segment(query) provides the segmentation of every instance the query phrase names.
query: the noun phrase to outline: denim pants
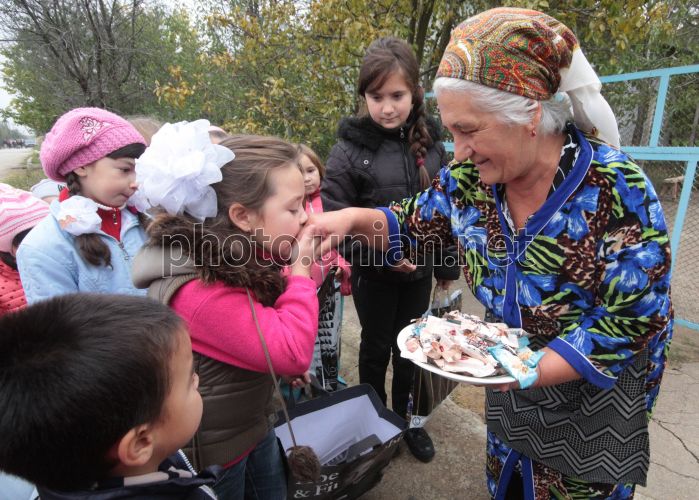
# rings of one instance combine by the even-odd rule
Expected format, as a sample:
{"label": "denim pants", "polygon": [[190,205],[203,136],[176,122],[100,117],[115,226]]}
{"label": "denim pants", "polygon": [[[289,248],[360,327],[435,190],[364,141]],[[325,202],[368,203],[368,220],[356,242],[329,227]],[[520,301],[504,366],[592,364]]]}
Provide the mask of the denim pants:
{"label": "denim pants", "polygon": [[287,479],[280,450],[278,446],[275,433],[272,429],[265,438],[257,444],[253,450],[246,457],[236,464],[225,470],[222,476],[214,487],[215,492],[220,500],[284,500],[286,496],[286,485]]}

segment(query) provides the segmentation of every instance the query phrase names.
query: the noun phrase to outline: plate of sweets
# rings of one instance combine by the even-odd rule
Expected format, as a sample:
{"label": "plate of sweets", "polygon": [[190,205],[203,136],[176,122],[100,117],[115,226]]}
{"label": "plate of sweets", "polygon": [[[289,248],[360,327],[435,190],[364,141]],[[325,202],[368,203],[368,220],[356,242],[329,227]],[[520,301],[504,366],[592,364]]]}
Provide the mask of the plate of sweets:
{"label": "plate of sweets", "polygon": [[527,333],[519,328],[509,328],[505,323],[488,323],[476,316],[453,311],[441,317],[429,316],[417,320],[403,329],[398,336],[397,341],[402,357],[431,372],[456,381],[474,385],[500,385],[519,381],[520,387],[525,388],[531,385],[536,379],[536,366],[543,353],[532,351],[528,346],[529,342]]}

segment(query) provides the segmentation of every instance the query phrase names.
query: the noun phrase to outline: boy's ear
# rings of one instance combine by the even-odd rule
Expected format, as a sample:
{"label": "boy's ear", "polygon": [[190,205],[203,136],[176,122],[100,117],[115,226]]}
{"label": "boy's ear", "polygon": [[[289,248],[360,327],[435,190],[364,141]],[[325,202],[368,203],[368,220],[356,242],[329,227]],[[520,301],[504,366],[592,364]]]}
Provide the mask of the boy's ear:
{"label": "boy's ear", "polygon": [[243,231],[251,234],[253,227],[254,212],[239,203],[233,203],[228,210],[229,218],[231,222]]}
{"label": "boy's ear", "polygon": [[154,449],[153,427],[149,424],[142,424],[131,429],[122,437],[117,446],[117,456],[119,461],[123,466],[132,467],[138,467],[146,464],[152,457]]}

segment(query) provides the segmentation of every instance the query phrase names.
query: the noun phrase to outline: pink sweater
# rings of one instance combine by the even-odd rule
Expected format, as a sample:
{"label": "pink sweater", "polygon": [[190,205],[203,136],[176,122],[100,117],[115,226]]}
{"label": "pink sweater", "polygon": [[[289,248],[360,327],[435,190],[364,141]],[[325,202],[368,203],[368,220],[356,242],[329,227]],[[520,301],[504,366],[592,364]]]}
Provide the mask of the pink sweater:
{"label": "pink sweater", "polygon": [[24,291],[20,279],[19,272],[13,269],[0,260],[0,316],[5,314],[22,308],[26,306],[26,300]]}
{"label": "pink sweater", "polygon": [[[207,285],[198,280],[194,280],[181,287],[169,304],[187,322],[194,351],[224,363],[248,370],[265,373],[269,372],[263,349],[254,323],[245,289],[218,283]],[[286,291],[279,296],[273,307],[265,307],[253,298],[256,314],[267,345],[275,372],[279,375],[299,375],[310,367],[317,330],[319,310],[315,284],[311,279],[300,276],[289,276]]]}

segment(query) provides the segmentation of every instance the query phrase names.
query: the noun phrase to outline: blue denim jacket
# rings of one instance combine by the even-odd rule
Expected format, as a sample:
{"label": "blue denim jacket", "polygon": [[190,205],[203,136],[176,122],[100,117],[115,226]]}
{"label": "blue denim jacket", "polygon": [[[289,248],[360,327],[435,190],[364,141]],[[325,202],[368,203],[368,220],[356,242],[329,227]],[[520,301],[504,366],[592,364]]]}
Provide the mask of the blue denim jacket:
{"label": "blue denim jacket", "polygon": [[131,279],[131,267],[133,258],[146,240],[145,232],[139,223],[137,216],[127,210],[122,210],[121,242],[101,231],[98,233],[111,251],[111,267],[94,266],[84,261],[79,252],[74,236],[61,229],[56,218],[59,211],[59,201],[53,201],[50,208],[51,214],[34,227],[22,242],[17,252],[17,263],[28,304],[59,295],[81,292],[112,293],[134,295],[145,295],[146,291],[135,288]]}

